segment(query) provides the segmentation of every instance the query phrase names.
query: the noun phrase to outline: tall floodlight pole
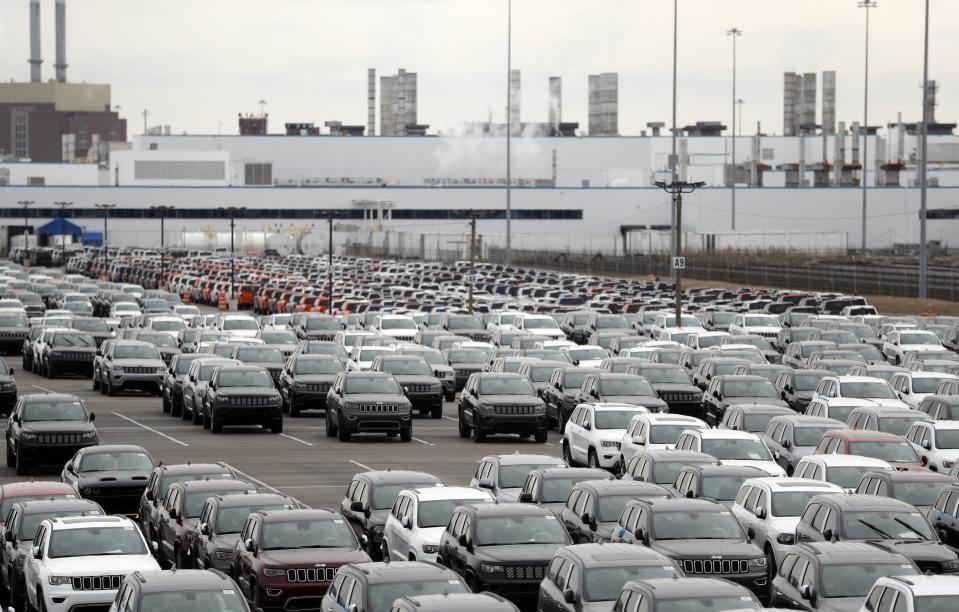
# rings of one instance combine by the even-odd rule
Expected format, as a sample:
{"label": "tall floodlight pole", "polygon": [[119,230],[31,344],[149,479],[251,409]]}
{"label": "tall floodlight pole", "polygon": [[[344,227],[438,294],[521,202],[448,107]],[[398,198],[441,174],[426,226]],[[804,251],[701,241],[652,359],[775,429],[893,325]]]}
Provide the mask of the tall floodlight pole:
{"label": "tall floodlight pole", "polygon": [[230,220],[230,259],[231,279],[230,286],[231,301],[235,299],[235,287],[236,283],[235,274],[235,220],[237,216],[241,216],[246,211],[245,207],[234,207],[222,207],[218,209],[221,214],[227,215]]}
{"label": "tall floodlight pole", "polygon": [[878,0],[859,0],[858,7],[865,9],[865,51],[864,74],[864,99],[863,142],[862,148],[863,154],[862,193],[862,226],[861,249],[864,253],[867,248],[867,195],[868,153],[867,145],[868,141],[868,98],[869,76],[869,53],[870,9],[878,7]]}
{"label": "tall floodlight pole", "polygon": [[[678,178],[677,171],[678,162],[677,157],[677,52],[678,44],[678,0],[674,0],[673,62],[672,83],[672,113],[671,136],[671,163],[672,167],[671,182],[675,184]],[[672,228],[670,246],[671,255],[675,257],[677,253],[677,217],[675,203],[671,208],[671,224]]]}
{"label": "tall floodlight pole", "polygon": [[24,239],[24,250],[26,251],[28,248],[28,237],[29,233],[28,214],[29,207],[35,203],[34,201],[21,200],[23,201],[18,201],[18,204],[23,207],[24,213],[24,229],[23,233]]}
{"label": "tall floodlight pole", "polygon": [[732,63],[732,128],[731,132],[732,136],[732,171],[731,194],[731,227],[732,231],[736,231],[736,184],[738,176],[736,161],[736,106],[737,102],[736,93],[736,39],[742,35],[742,31],[734,27],[727,31],[727,36],[732,37],[732,50],[733,54]]}
{"label": "tall floodlight pole", "polygon": [[106,273],[109,264],[108,257],[108,225],[109,211],[116,207],[116,204],[94,204],[95,208],[103,212],[103,237],[101,246],[102,248],[102,263],[103,271]]}
{"label": "tall floodlight pole", "polygon": [[477,219],[489,215],[485,213],[471,209],[467,209],[458,211],[459,216],[470,220],[471,232],[469,258],[469,276],[471,277],[467,283],[468,287],[468,306],[470,314],[474,312],[475,265],[477,250]]}
{"label": "tall floodlight pole", "polygon": [[735,101],[739,108],[738,111],[738,117],[737,128],[738,132],[737,136],[741,136],[742,124],[742,108],[746,101],[740,98]]}
{"label": "tall floodlight pole", "polygon": [[159,216],[161,225],[160,232],[160,251],[161,273],[157,289],[162,288],[163,279],[165,275],[165,261],[166,257],[165,250],[165,218],[175,211],[175,207],[171,206],[162,205],[160,206],[151,206],[150,209],[155,216]]}
{"label": "tall floodlight pole", "polygon": [[[61,232],[65,232],[67,209],[74,203],[61,201],[53,203],[59,208],[58,216],[61,220],[61,226],[60,228]],[[65,233],[61,233],[61,262],[65,272],[67,263],[65,251]]]}
{"label": "tall floodlight pole", "polygon": [[511,218],[511,140],[512,124],[511,120],[512,110],[511,47],[511,8],[512,0],[507,0],[508,15],[507,22],[507,102],[506,125],[506,237],[505,260],[506,265],[512,265]]}
{"label": "tall floodlight pole", "polygon": [[923,68],[923,97],[920,169],[920,230],[919,261],[919,298],[927,298],[927,233],[926,220],[927,210],[927,179],[928,127],[928,98],[929,93],[928,66],[929,26],[929,0],[925,0],[924,33]]}
{"label": "tall floodlight pole", "polygon": [[675,315],[677,328],[682,326],[682,273],[685,263],[679,264],[678,261],[682,259],[681,241],[682,207],[682,194],[688,194],[704,186],[705,182],[672,182],[668,184],[658,180],[654,185],[673,195],[676,203],[676,254],[673,261],[673,269],[675,273]]}

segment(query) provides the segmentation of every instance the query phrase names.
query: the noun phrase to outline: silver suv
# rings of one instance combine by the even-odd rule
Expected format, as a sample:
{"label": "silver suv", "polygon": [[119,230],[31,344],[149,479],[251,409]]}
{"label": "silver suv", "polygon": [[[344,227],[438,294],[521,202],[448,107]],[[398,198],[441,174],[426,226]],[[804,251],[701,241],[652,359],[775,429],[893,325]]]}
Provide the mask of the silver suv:
{"label": "silver suv", "polygon": [[100,370],[100,392],[114,397],[118,391],[134,389],[144,390],[151,394],[161,395],[162,391],[162,384],[165,371],[165,364],[156,346],[147,342],[128,340],[118,340],[110,343],[102,358]]}

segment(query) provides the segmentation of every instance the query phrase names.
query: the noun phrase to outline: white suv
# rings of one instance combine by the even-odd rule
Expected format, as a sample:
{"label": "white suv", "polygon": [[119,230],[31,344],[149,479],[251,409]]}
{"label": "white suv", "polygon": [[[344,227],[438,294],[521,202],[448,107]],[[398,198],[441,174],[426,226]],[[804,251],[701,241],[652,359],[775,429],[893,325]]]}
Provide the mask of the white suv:
{"label": "white suv", "polygon": [[677,440],[676,449],[701,452],[714,457],[723,464],[734,465],[742,465],[756,468],[765,472],[770,476],[779,477],[787,476],[785,472],[775,460],[763,441],[755,434],[742,431],[712,429],[702,430],[685,430]]}
{"label": "white suv", "polygon": [[38,527],[31,556],[23,566],[28,609],[50,612],[66,612],[78,608],[110,605],[125,576],[135,571],[160,569],[140,531],[130,519],[117,516],[89,516],[45,519]]}
{"label": "white suv", "polygon": [[850,493],[855,491],[863,475],[868,472],[883,471],[895,471],[894,467],[889,463],[880,459],[865,456],[835,454],[811,455],[801,458],[794,471],[795,478],[804,478],[833,483],[841,487]]}
{"label": "white suv", "polygon": [[959,595],[959,581],[955,576],[943,575],[910,575],[906,576],[887,576],[878,578],[866,597],[859,612],[914,612],[955,610],[956,606],[956,599]]}
{"label": "white suv", "polygon": [[633,417],[622,439],[620,449],[620,465],[624,467],[636,453],[643,450],[668,449],[675,446],[680,434],[685,430],[700,429],[709,429],[708,425],[703,421],[694,417],[676,414],[662,413],[655,414],[640,414]]}
{"label": "white suv", "polygon": [[489,492],[466,487],[430,487],[405,490],[399,492],[385,524],[382,544],[383,558],[395,561],[436,561],[441,537],[456,507],[461,506],[496,502]]}
{"label": "white suv", "polygon": [[907,404],[913,410],[917,410],[920,403],[927,397],[936,393],[940,383],[944,381],[953,381],[957,379],[954,375],[937,372],[902,372],[893,375],[890,384],[901,400]]}
{"label": "white suv", "polygon": [[931,470],[948,474],[959,459],[959,421],[939,420],[941,421],[918,421],[913,423],[905,436],[906,440],[910,443],[925,465]]}
{"label": "white suv", "polygon": [[418,328],[412,317],[401,315],[380,315],[375,318],[371,327],[370,331],[376,334],[387,336],[402,341],[412,341],[418,330]]}
{"label": "white suv", "polygon": [[940,340],[936,334],[930,331],[915,329],[903,329],[890,332],[882,347],[881,351],[886,359],[895,365],[901,365],[906,353],[910,351],[939,351],[943,348]]}
{"label": "white suv", "polygon": [[899,399],[896,393],[888,382],[880,378],[861,376],[828,376],[822,378],[812,396],[812,400],[820,400],[830,405],[834,402],[844,405],[867,406],[876,406],[909,410],[909,406]]}
{"label": "white suv", "polygon": [[559,327],[555,319],[547,315],[524,314],[516,317],[513,324],[516,328],[525,330],[535,335],[547,336],[556,339],[566,339],[566,335]]}
{"label": "white suv", "polygon": [[592,468],[601,468],[613,470],[620,467],[620,446],[630,422],[634,416],[649,413],[649,409],[631,404],[613,403],[583,403],[575,408],[566,424],[561,444],[564,458],[571,467],[577,463],[587,465]]}
{"label": "white suv", "polygon": [[759,335],[765,337],[771,341],[775,340],[782,328],[780,321],[775,315],[765,314],[739,314],[734,317],[728,331],[732,336],[743,335]]}

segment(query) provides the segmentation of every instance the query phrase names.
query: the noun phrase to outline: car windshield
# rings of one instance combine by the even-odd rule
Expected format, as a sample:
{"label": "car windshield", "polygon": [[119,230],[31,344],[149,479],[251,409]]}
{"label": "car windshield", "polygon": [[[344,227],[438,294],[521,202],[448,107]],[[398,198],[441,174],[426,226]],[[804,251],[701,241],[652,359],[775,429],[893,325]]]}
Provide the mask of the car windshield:
{"label": "car windshield", "polygon": [[512,378],[485,377],[480,380],[479,387],[480,394],[485,395],[506,395],[535,396],[535,392],[530,382],[526,379]]}
{"label": "car windshield", "polygon": [[733,370],[734,370],[742,365],[741,363],[718,363],[715,365],[715,369],[713,373],[714,377],[719,376],[728,375],[732,374]]}
{"label": "car windshield", "polygon": [[161,361],[161,357],[156,347],[152,345],[148,346],[117,346],[114,350],[113,357],[117,359],[154,360]]}
{"label": "car windshield", "polygon": [[359,377],[348,377],[345,384],[345,394],[369,394],[400,395],[401,391],[397,382],[391,377],[378,377],[363,376]]}
{"label": "car windshield", "polygon": [[451,350],[449,353],[449,363],[462,363],[471,364],[484,363],[487,359],[487,354],[482,351],[474,349],[467,350]]}
{"label": "car windshield", "polygon": [[697,539],[743,539],[742,528],[729,510],[704,512],[686,511],[666,511],[654,512],[652,516],[652,537],[657,540]]}
{"label": "car windshield", "polygon": [[909,345],[930,345],[939,346],[940,342],[938,338],[935,334],[928,332],[913,332],[909,333],[900,333],[900,344]]}
{"label": "car windshield", "polygon": [[457,579],[445,579],[433,581],[407,581],[398,583],[378,584],[369,585],[369,603],[368,612],[390,612],[393,604],[397,599],[410,596],[418,596],[447,594],[466,593],[470,592],[464,583]]}
{"label": "car windshield", "polygon": [[639,378],[622,378],[620,379],[601,379],[600,384],[601,394],[609,396],[649,396],[656,397],[656,393],[652,386],[646,380]]}
{"label": "car windshield", "polygon": [[488,499],[474,499],[449,499],[420,502],[417,509],[417,525],[422,528],[429,528],[442,527],[447,525],[456,507],[468,505],[477,505],[489,503]]}
{"label": "car windshield", "polygon": [[847,512],[842,515],[842,525],[844,538],[854,540],[885,539],[925,541],[933,539],[932,531],[927,521],[917,512],[882,512],[870,511],[868,512]]}
{"label": "car windshield", "polygon": [[108,325],[103,319],[75,319],[72,323],[72,327],[75,329],[86,332],[101,332],[105,333],[111,331]]}
{"label": "car windshield", "polygon": [[680,434],[687,429],[699,429],[703,427],[695,424],[656,424],[651,426],[648,443],[655,444],[665,444],[672,445],[676,443]]}
{"label": "car windshield", "polygon": [[24,403],[22,411],[22,422],[55,421],[87,421],[87,414],[83,405],[80,400],[38,400]]}
{"label": "car windshield", "polygon": [[523,321],[523,327],[526,329],[549,329],[551,330],[558,329],[558,325],[555,320],[549,317],[525,317]]}
{"label": "car windshield", "polygon": [[199,382],[208,382],[217,368],[230,364],[229,362],[221,362],[223,363],[205,364],[200,366],[197,378]]}
{"label": "car windshield", "polygon": [[247,519],[251,513],[258,511],[281,510],[290,508],[290,506],[282,504],[261,504],[257,505],[252,505],[220,508],[216,516],[215,531],[217,535],[240,533]]}
{"label": "car windshield", "polygon": [[895,488],[893,494],[895,498],[915,506],[931,506],[935,501],[943,489],[950,485],[949,481],[900,481],[895,483]]}
{"label": "car windshield", "polygon": [[396,319],[391,318],[382,320],[381,325],[381,329],[398,330],[414,330],[418,328],[412,320],[404,319]]}
{"label": "car windshield", "polygon": [[685,371],[680,368],[644,368],[641,375],[646,378],[651,384],[692,384],[689,376]]}
{"label": "car windshield", "polygon": [[912,383],[912,391],[915,393],[936,393],[938,387],[941,382],[948,380],[954,380],[954,378],[950,376],[945,377],[929,378],[925,377],[921,378],[913,378]]}
{"label": "car windshield", "polygon": [[727,439],[703,439],[702,444],[702,452],[722,460],[773,461],[768,450],[761,441],[752,439],[729,438]]}
{"label": "car windshield", "polygon": [[[308,342],[305,349],[301,352],[308,354],[328,355],[338,357],[346,356],[347,354],[346,350],[343,346],[329,342]],[[362,359],[371,361],[376,355],[374,355],[368,359]]]}
{"label": "car windshield", "polygon": [[570,349],[568,352],[573,359],[581,361],[588,360],[599,360],[604,359],[609,356],[602,348],[596,347],[584,347],[582,348]]}
{"label": "car windshield", "polygon": [[800,517],[804,511],[806,506],[811,498],[824,492],[823,490],[814,490],[810,491],[789,491],[772,493],[771,504],[772,515],[778,517]]}
{"label": "car windshield", "polygon": [[229,318],[223,321],[222,328],[225,331],[255,331],[259,329],[258,325],[255,320],[244,318]]}
{"label": "car windshield", "polygon": [[883,361],[883,357],[880,351],[874,346],[863,344],[852,349],[868,361],[874,361],[881,362]]}
{"label": "car windshield", "polygon": [[538,367],[534,366],[529,368],[529,376],[533,382],[538,382],[543,383],[549,380],[556,366]]}
{"label": "car windshield", "polygon": [[768,316],[751,316],[745,318],[745,327],[780,327],[780,323],[776,317]]}
{"label": "car windshield", "polygon": [[332,520],[315,520],[272,522],[268,522],[264,525],[263,542],[263,550],[279,550],[317,548],[356,548],[356,542],[352,530],[344,520],[340,519]]}
{"label": "car windshield", "polygon": [[267,388],[274,387],[274,383],[269,373],[261,370],[243,370],[239,371],[221,371],[217,378],[217,386],[221,388],[238,387],[248,387]]}
{"label": "car windshield", "polygon": [[186,328],[185,322],[181,320],[155,320],[150,323],[150,329],[158,331],[180,331]]}
{"label": "car windshield", "polygon": [[306,323],[305,328],[308,330],[338,330],[342,329],[341,323],[336,319],[324,317],[311,317],[306,319]]}
{"label": "car windshield", "polygon": [[855,489],[865,473],[877,470],[876,466],[832,466],[827,468],[826,475],[826,480],[845,489]]}
{"label": "car windshield", "polygon": [[818,445],[823,434],[827,431],[835,429],[835,427],[822,427],[804,426],[794,428],[794,446],[801,447],[814,447]]}
{"label": "car windshield", "polygon": [[756,610],[760,609],[752,597],[740,596],[736,597],[699,597],[695,599],[686,598],[658,601],[655,605],[655,612],[723,612],[735,610],[740,612],[744,610]]}
{"label": "car windshield", "polygon": [[[61,510],[50,512],[40,512],[28,514],[24,514],[22,520],[17,538],[22,542],[30,542],[34,539],[37,529],[42,521],[51,518],[60,518],[78,516],[82,516],[101,515],[100,511],[94,507],[86,509],[66,510]],[[22,497],[16,501],[23,501]]]}
{"label": "car windshield", "polygon": [[551,514],[549,516],[535,515],[501,516],[484,517],[478,520],[475,532],[476,536],[475,546],[483,546],[514,545],[521,544],[557,544],[564,545],[570,543],[565,527],[556,517]]}
{"label": "car windshield", "polygon": [[824,375],[793,375],[792,386],[793,391],[811,391],[815,390],[819,382]]}
{"label": "car windshield", "polygon": [[935,432],[936,449],[947,449],[951,450],[955,449],[959,449],[959,429],[942,429]]}
{"label": "car windshield", "polygon": [[72,348],[94,348],[96,344],[92,337],[84,333],[71,333],[61,332],[54,335],[53,344],[54,347]]}
{"label": "car windshield", "polygon": [[294,372],[297,374],[335,374],[344,371],[344,366],[339,360],[333,359],[297,359],[295,363],[295,368]]}
{"label": "car windshield", "polygon": [[432,376],[432,371],[428,364],[423,359],[413,359],[391,360],[382,362],[382,370],[390,373],[394,375],[405,375]]}
{"label": "car windshield", "polygon": [[914,612],[952,612],[956,608],[955,595],[949,595],[922,596],[913,598]]}
{"label": "car windshield", "polygon": [[175,363],[174,370],[174,374],[187,374],[192,364],[199,357],[195,356],[190,357],[184,356],[177,359]]}
{"label": "car windshield", "polygon": [[521,488],[524,484],[529,473],[533,470],[545,468],[563,467],[556,463],[550,464],[501,464],[499,470],[499,479],[498,486],[501,488]]}
{"label": "car windshield", "polygon": [[427,487],[434,486],[433,483],[404,483],[400,484],[378,485],[373,487],[372,504],[374,510],[391,509],[397,496],[402,490],[420,487]]}
{"label": "car windshield", "polygon": [[187,590],[144,594],[140,601],[138,609],[144,611],[188,610],[204,610],[222,612],[245,612],[249,609],[237,590],[231,589],[205,591]]}
{"label": "car windshield", "polygon": [[671,578],[675,572],[672,566],[657,564],[646,566],[620,567],[603,567],[587,570],[585,575],[583,600],[591,602],[613,601],[618,598],[625,583],[632,580],[646,580],[660,578]]}
{"label": "car windshield", "polygon": [[147,551],[142,538],[139,533],[131,523],[120,527],[56,529],[51,533],[48,554],[50,558],[78,557],[85,556],[129,555],[146,555]]}
{"label": "car windshield", "polygon": [[888,576],[914,575],[916,572],[912,565],[907,563],[899,564],[880,564],[859,563],[852,565],[843,565],[831,564],[821,572],[822,584],[821,593],[824,598],[845,598],[849,597],[864,598],[878,578]]}
{"label": "car windshield", "polygon": [[237,359],[243,362],[276,363],[283,363],[282,353],[276,349],[252,348],[245,348],[237,351]]}
{"label": "car windshield", "polygon": [[120,451],[116,452],[101,452],[87,453],[82,459],[77,472],[82,473],[124,471],[134,471],[147,472],[153,469],[154,464],[151,458],[145,452],[135,451]]}
{"label": "car windshield", "polygon": [[840,383],[841,397],[865,399],[897,399],[896,395],[891,386],[886,382],[846,382]]}
{"label": "car windshield", "polygon": [[265,343],[272,344],[297,344],[297,337],[290,332],[277,331],[279,332],[261,332],[260,337]]}
{"label": "car windshield", "polygon": [[448,323],[449,329],[453,329],[478,330],[483,328],[479,321],[472,317],[464,317],[450,317]]}
{"label": "car windshield", "polygon": [[156,335],[140,335],[139,339],[161,348],[176,348],[177,346],[175,338],[167,334],[160,334]]}
{"label": "car windshield", "polygon": [[761,350],[767,351],[773,349],[770,343],[767,339],[760,337],[747,337],[743,338],[741,337],[735,339],[734,343],[739,344],[747,344],[755,347]]}
{"label": "car windshield", "polygon": [[564,503],[568,500],[572,487],[577,483],[592,478],[543,478],[542,495],[542,503]]}
{"label": "car windshield", "polygon": [[0,315],[0,327],[28,327],[28,322],[26,315],[9,314]]}
{"label": "car windshield", "polygon": [[703,497],[714,499],[718,501],[732,501],[736,498],[742,483],[749,477],[745,475],[740,476],[708,476],[703,478],[702,483]]}
{"label": "car windshield", "polygon": [[774,385],[767,380],[759,380],[751,381],[726,381],[723,385],[723,397],[754,397],[777,398],[778,394]]}
{"label": "car windshield", "polygon": [[[684,467],[691,464],[697,464],[703,462],[673,461],[659,461],[654,464],[652,472],[653,480],[655,484],[666,485],[673,485],[680,470]],[[687,429],[684,426],[683,430]]]}
{"label": "car windshield", "polygon": [[880,415],[878,422],[879,431],[901,436],[905,436],[913,423],[922,418],[921,413],[916,413],[915,416],[895,417],[887,417]]}
{"label": "car windshield", "polygon": [[614,410],[610,409],[604,409],[595,411],[595,425],[597,430],[607,430],[611,429],[620,430],[624,430],[628,427],[630,422],[637,414],[641,414],[645,412],[633,409]]}
{"label": "car windshield", "polygon": [[[620,517],[626,504],[631,500],[636,499],[636,495],[606,495],[598,497],[598,512],[597,521],[607,523],[616,522]],[[664,495],[660,497],[665,499],[667,496],[664,490]]]}
{"label": "car windshield", "polygon": [[608,316],[606,317],[598,317],[596,321],[596,327],[599,329],[627,329],[631,327],[625,318],[620,316]]}
{"label": "car windshield", "polygon": [[753,433],[764,433],[766,430],[769,422],[774,415],[770,414],[747,414],[744,418],[744,422],[743,429],[748,432]]}
{"label": "car windshield", "polygon": [[878,458],[893,463],[920,463],[919,458],[910,445],[904,441],[892,441],[888,442],[880,441],[855,441],[849,443],[849,454],[854,455]]}
{"label": "car windshield", "polygon": [[437,351],[419,351],[411,352],[405,353],[403,354],[415,355],[421,357],[432,365],[438,365],[447,364],[441,353]]}

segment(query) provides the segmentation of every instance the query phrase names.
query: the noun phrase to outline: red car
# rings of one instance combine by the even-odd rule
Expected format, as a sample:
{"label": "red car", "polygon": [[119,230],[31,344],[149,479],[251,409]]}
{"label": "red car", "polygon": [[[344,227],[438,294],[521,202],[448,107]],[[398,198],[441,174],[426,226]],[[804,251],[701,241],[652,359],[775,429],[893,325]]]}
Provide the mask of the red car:
{"label": "red car", "polygon": [[927,469],[911,445],[902,437],[889,433],[867,430],[835,430],[824,433],[814,454],[844,454],[870,457],[880,459],[888,462],[900,471],[926,471]]}
{"label": "red car", "polygon": [[10,483],[0,486],[0,528],[4,525],[10,509],[15,503],[40,499],[59,498],[79,498],[78,493],[73,487],[63,482],[47,481],[30,481]]}

